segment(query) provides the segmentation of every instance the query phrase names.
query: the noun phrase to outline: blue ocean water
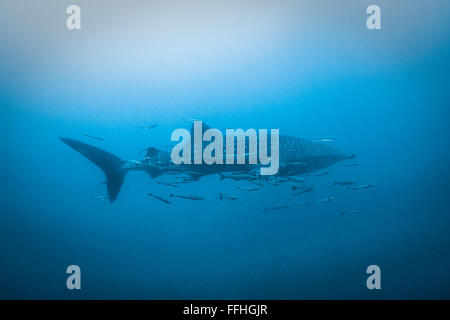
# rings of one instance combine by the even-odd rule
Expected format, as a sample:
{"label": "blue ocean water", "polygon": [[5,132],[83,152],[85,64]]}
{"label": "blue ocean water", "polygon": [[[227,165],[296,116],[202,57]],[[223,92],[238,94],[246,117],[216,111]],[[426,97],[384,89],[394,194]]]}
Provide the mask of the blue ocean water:
{"label": "blue ocean water", "polygon": [[[24,1],[6,1],[0,5],[0,117],[2,183],[0,187],[0,298],[81,299],[384,299],[450,298],[449,121],[450,2],[438,0],[431,2],[420,1],[248,1],[187,2],[131,1],[127,5],[105,1],[78,1],[82,11],[82,30],[67,31],[65,25],[67,1],[31,3]],[[151,146],[167,150],[172,130],[189,127],[184,118],[198,118],[216,128],[279,128],[281,134],[310,139],[333,137],[338,148],[357,156],[358,167],[346,167],[344,161],[327,168],[328,176],[304,176],[315,191],[293,198],[289,185],[267,186],[254,193],[236,188],[253,186],[245,181],[221,181],[215,174],[175,189],[157,184],[143,172],[130,172],[115,203],[94,200],[93,197],[106,194],[103,174],[97,167],[61,142],[59,136],[75,138],[127,159],[139,159],[141,149]],[[376,2],[382,9],[382,30],[366,29],[366,7]],[[82,290],[66,289],[66,267],[75,263],[82,269]],[[381,266],[381,290],[366,289],[366,268],[373,264]],[[172,192],[201,195],[204,201],[172,199],[172,206],[146,196],[150,192],[167,198]],[[354,179],[360,184],[372,183],[373,189],[353,190],[332,184],[339,179]],[[264,208],[305,201],[312,204],[268,212]],[[238,201],[219,201],[220,192],[240,197]],[[326,206],[317,205],[322,199],[332,196],[336,201]],[[135,127],[158,123],[158,127],[146,131]],[[341,215],[341,211],[362,210],[363,214]],[[103,137],[104,141],[89,139],[85,134]]]}

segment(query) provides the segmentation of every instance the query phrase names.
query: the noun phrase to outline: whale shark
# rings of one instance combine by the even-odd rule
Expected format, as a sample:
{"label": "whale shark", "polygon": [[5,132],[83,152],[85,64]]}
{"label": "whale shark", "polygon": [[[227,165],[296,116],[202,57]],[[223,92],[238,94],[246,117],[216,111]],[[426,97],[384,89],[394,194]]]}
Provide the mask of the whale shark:
{"label": "whale shark", "polygon": [[[153,147],[144,148],[145,153],[142,159],[134,160],[124,160],[113,154],[97,147],[71,138],[60,137],[61,141],[68,145],[98,166],[105,173],[107,191],[110,202],[114,202],[119,193],[126,175],[130,171],[142,171],[146,173],[153,179],[163,175],[183,174],[188,178],[183,178],[186,183],[199,180],[203,176],[214,174],[222,174],[228,172],[234,172],[248,175],[248,180],[266,179],[267,176],[258,175],[256,170],[262,164],[235,164],[183,164],[175,165],[171,160],[170,152]],[[291,177],[317,171],[343,160],[354,158],[356,156],[346,154],[337,148],[331,145],[291,136],[279,135],[279,169],[276,175],[280,177]]]}

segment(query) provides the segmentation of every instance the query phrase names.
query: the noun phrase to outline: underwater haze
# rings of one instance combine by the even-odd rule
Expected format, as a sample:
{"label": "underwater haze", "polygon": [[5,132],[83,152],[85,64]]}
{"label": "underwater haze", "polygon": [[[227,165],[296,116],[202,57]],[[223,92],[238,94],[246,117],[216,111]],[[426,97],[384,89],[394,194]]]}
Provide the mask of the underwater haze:
{"label": "underwater haze", "polygon": [[[50,1],[5,0],[0,3],[0,97],[1,135],[0,234],[0,299],[450,299],[450,169],[450,85],[450,2],[445,0],[423,1],[349,1],[202,0],[184,1]],[[167,177],[152,178],[143,172],[129,172],[115,202],[108,202],[103,171],[58,139],[66,136],[90,144],[124,159],[139,160],[147,147],[170,151],[172,130],[191,127],[187,119],[200,119],[213,128],[275,128],[288,135],[331,145],[356,157],[298,177],[306,182],[263,181],[263,187],[244,180],[222,179],[216,174],[173,186],[156,183],[170,181]],[[66,7],[76,3],[81,9],[81,30],[66,29]],[[368,30],[366,8],[373,3],[381,7],[381,30]],[[67,290],[67,266],[78,265],[81,269],[81,290]],[[381,290],[368,290],[366,268],[377,264],[381,270]],[[310,192],[295,195],[292,186],[313,186]],[[180,199],[169,194],[196,195],[205,200]],[[148,193],[170,200],[171,205],[148,195]],[[335,183],[344,180],[355,181],[349,186]],[[220,194],[234,196],[238,200],[222,199]]]}

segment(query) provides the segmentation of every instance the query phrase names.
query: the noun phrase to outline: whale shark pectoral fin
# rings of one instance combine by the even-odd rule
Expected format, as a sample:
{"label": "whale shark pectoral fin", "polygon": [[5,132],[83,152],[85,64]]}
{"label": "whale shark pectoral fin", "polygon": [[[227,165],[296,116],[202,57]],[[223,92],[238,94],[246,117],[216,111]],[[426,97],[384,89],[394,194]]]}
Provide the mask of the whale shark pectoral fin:
{"label": "whale shark pectoral fin", "polygon": [[154,179],[160,175],[161,173],[161,171],[155,167],[147,167],[144,171],[153,179]]}
{"label": "whale shark pectoral fin", "polygon": [[121,169],[123,165],[124,161],[116,156],[110,153],[93,146],[87,144],[73,139],[60,137],[60,139],[66,144],[83,155],[94,163],[104,172],[107,179],[107,189],[110,202],[112,202],[116,199],[125,178],[127,171]]}

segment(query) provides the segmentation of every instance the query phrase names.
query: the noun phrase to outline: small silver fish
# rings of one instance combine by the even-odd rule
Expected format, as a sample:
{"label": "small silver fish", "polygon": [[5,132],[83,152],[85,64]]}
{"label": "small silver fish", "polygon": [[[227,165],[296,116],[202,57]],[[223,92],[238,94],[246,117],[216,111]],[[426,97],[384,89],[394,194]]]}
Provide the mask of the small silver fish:
{"label": "small silver fish", "polygon": [[177,197],[182,199],[197,200],[204,200],[205,198],[193,195],[192,194],[186,195],[170,194],[170,197]]}
{"label": "small silver fish", "polygon": [[219,199],[222,200],[238,200],[239,198],[225,194],[221,193],[219,193]]}
{"label": "small silver fish", "polygon": [[178,185],[183,184],[189,183],[194,181],[190,180],[186,180],[182,179],[184,180],[172,182],[172,184]]}
{"label": "small silver fish", "polygon": [[242,187],[238,187],[239,190],[251,191],[255,191],[260,190],[259,188],[255,188],[247,187],[246,188]]}
{"label": "small silver fish", "polygon": [[328,198],[321,200],[319,204],[321,205],[328,204],[335,200],[335,198],[333,197],[328,197]]}
{"label": "small silver fish", "polygon": [[187,182],[192,182],[197,181],[200,179],[198,178],[193,177],[189,178],[184,178],[183,177],[182,182],[186,183]]}
{"label": "small silver fish", "polygon": [[255,177],[257,176],[253,173],[249,172],[231,172],[231,175],[247,175]]}
{"label": "small silver fish", "polygon": [[305,185],[303,186],[292,186],[292,190],[294,191],[298,190],[298,192],[292,195],[296,195],[309,192],[313,190],[314,188],[313,186]]}
{"label": "small silver fish", "polygon": [[290,180],[288,181],[299,183],[303,183],[307,181],[303,178],[295,177],[288,177],[286,178]]}
{"label": "small silver fish", "polygon": [[341,215],[347,215],[358,214],[362,214],[365,212],[361,210],[351,210],[349,211],[343,211],[342,210]]}
{"label": "small silver fish", "polygon": [[308,164],[308,162],[300,161],[296,161],[298,162],[291,162],[290,161],[289,166],[307,166]]}
{"label": "small silver fish", "polygon": [[309,192],[311,191],[300,191],[302,192],[297,192],[292,194],[293,197],[299,196],[305,193]]}
{"label": "small silver fish", "polygon": [[171,202],[163,198],[152,194],[153,193],[148,193],[149,196],[161,201],[167,204],[172,204]]}
{"label": "small silver fish", "polygon": [[189,171],[185,172],[181,172],[183,173],[177,172],[176,174],[178,178],[184,178],[188,179],[193,178],[199,178],[200,176],[200,174],[196,172],[192,172]]}
{"label": "small silver fish", "polygon": [[315,174],[311,174],[311,176],[315,176],[315,177],[327,175],[330,173],[326,171],[324,172],[317,173]]}
{"label": "small silver fish", "polygon": [[167,172],[166,175],[179,175],[179,172]]}
{"label": "small silver fish", "polygon": [[160,182],[156,181],[157,184],[168,186],[174,187],[178,187],[178,185],[174,183],[172,183]]}
{"label": "small silver fish", "polygon": [[101,141],[104,141],[104,139],[100,137],[87,134],[84,135],[87,137]]}
{"label": "small silver fish", "polygon": [[359,190],[368,189],[374,187],[374,185],[372,184],[364,184],[366,185],[362,185],[351,188],[354,190]]}
{"label": "small silver fish", "polygon": [[351,185],[357,182],[355,180],[343,179],[345,180],[340,180],[334,181],[334,185],[340,185],[344,186]]}
{"label": "small silver fish", "polygon": [[264,208],[264,211],[269,211],[276,210],[287,209],[291,207],[284,205],[282,206],[277,206],[268,208]]}
{"label": "small silver fish", "polygon": [[265,185],[263,183],[253,180],[248,180],[248,182],[249,182],[256,185],[263,187]]}
{"label": "small silver fish", "polygon": [[258,179],[255,176],[244,173],[232,173],[230,174],[218,173],[220,177],[220,180],[228,179],[237,180],[235,181],[242,180],[248,180],[248,181]]}
{"label": "small silver fish", "polygon": [[302,202],[300,203],[290,203],[293,205],[304,206],[308,206],[312,203],[308,202]]}
{"label": "small silver fish", "polygon": [[344,167],[357,167],[360,165],[357,163],[348,163],[350,164],[345,164]]}

